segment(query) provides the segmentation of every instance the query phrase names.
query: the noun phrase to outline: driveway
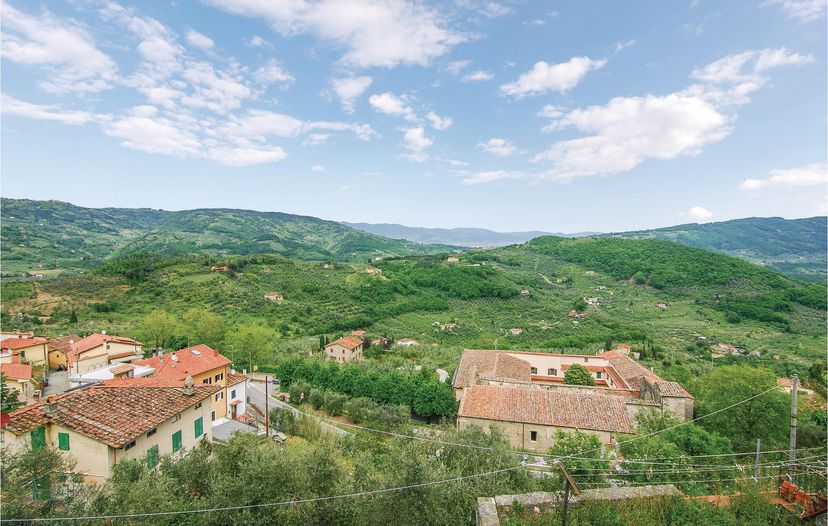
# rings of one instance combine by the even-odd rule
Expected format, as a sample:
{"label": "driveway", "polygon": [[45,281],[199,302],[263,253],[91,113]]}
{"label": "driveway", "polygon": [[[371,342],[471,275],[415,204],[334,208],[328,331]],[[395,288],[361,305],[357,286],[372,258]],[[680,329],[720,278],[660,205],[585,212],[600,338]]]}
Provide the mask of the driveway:
{"label": "driveway", "polygon": [[44,398],[51,395],[64,392],[69,389],[68,374],[66,371],[55,371],[57,372],[52,372],[47,375],[48,381],[48,385],[44,388],[44,392],[43,394]]}

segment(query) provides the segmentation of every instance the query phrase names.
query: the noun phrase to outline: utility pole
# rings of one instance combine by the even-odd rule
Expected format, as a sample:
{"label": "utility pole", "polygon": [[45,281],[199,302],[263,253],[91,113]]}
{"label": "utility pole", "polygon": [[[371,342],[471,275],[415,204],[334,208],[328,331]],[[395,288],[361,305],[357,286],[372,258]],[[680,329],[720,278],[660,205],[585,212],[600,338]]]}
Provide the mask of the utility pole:
{"label": "utility pole", "polygon": [[756,453],[755,460],[754,477],[755,481],[759,482],[759,471],[760,455],[760,451],[761,439],[757,438],[756,445]]}
{"label": "utility pole", "polygon": [[790,454],[789,479],[792,484],[794,481],[794,465],[796,461],[797,433],[797,420],[798,398],[798,375],[794,374],[792,378],[792,397],[790,419]]}
{"label": "utility pole", "polygon": [[560,469],[564,479],[563,511],[562,512],[562,526],[566,526],[569,503],[570,490],[574,491],[576,495],[580,495],[581,492],[579,487],[561,461],[557,460],[555,463]]}
{"label": "utility pole", "polygon": [[265,375],[265,418],[266,432],[266,436],[269,440],[270,435],[269,434],[269,380],[267,375]]}

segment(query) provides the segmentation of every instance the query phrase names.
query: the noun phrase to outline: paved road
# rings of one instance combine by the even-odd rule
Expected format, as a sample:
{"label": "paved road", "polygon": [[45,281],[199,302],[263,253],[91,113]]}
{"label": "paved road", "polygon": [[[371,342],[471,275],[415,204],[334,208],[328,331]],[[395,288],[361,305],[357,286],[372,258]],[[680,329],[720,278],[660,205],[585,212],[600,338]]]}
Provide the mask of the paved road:
{"label": "paved road", "polygon": [[[263,411],[265,406],[265,387],[264,382],[251,381],[248,385],[247,393],[251,403],[253,403]],[[294,415],[298,416],[303,413],[292,406],[273,397],[274,391],[272,385],[268,390],[271,396],[269,403],[270,408],[278,407],[291,411]],[[322,428],[326,430],[331,431],[341,436],[349,435],[350,433],[333,425],[320,420],[319,422]]]}
{"label": "paved road", "polygon": [[48,380],[49,384],[44,388],[44,397],[63,392],[69,388],[68,379],[68,373],[65,371],[57,371],[48,374]]}

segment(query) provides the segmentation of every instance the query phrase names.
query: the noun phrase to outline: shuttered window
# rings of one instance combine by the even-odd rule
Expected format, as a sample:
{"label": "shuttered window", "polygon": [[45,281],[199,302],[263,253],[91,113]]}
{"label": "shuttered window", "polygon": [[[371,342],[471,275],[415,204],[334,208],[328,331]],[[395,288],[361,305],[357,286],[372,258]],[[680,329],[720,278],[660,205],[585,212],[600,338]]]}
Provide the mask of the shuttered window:
{"label": "shuttered window", "polygon": [[31,445],[33,450],[37,450],[45,448],[46,444],[45,427],[40,427],[31,431]]}
{"label": "shuttered window", "polygon": [[69,437],[68,433],[60,432],[58,434],[58,444],[59,450],[65,451],[69,451],[70,449]]}
{"label": "shuttered window", "polygon": [[173,452],[179,451],[182,447],[182,434],[180,430],[172,434],[172,446]]}
{"label": "shuttered window", "polygon": [[158,445],[154,445],[147,451],[147,463],[149,468],[152,469],[156,467],[159,463],[158,452]]}
{"label": "shuttered window", "polygon": [[194,432],[196,439],[204,434],[203,427],[203,419],[204,418],[200,417],[194,421]]}

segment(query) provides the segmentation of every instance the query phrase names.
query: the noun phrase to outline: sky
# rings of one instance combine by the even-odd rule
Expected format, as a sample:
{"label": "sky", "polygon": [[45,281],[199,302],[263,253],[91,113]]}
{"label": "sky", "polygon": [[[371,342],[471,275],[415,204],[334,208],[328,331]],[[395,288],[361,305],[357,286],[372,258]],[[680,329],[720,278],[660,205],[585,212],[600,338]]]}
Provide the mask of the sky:
{"label": "sky", "polygon": [[334,220],[432,227],[477,227],[497,230],[618,231],[755,216],[809,217],[828,213],[826,155],[826,2],[822,0],[563,1],[451,0],[430,3],[411,0],[230,0],[113,2],[105,0],[11,0],[2,2],[2,148],[0,192],[4,197],[62,200],[87,207],[240,208],[310,215]]}

